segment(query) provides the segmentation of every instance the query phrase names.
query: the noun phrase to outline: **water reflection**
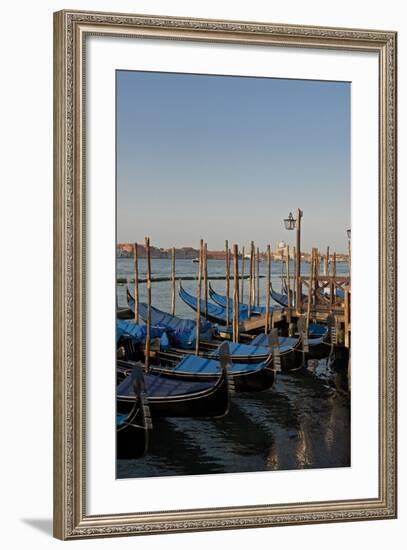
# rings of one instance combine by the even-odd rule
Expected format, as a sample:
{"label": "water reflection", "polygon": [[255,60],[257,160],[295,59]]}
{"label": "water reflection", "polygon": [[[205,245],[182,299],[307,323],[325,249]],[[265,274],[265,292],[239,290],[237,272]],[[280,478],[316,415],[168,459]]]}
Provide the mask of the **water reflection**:
{"label": "water reflection", "polygon": [[307,468],[345,467],[350,465],[350,402],[348,394],[344,390],[346,373],[331,370],[325,360],[320,360],[312,372],[285,374],[279,374],[272,390],[256,393],[241,393],[234,396],[229,414],[225,418],[209,420],[168,418],[155,420],[150,448],[146,458],[135,460],[118,461],[117,474],[119,478],[242,472]]}

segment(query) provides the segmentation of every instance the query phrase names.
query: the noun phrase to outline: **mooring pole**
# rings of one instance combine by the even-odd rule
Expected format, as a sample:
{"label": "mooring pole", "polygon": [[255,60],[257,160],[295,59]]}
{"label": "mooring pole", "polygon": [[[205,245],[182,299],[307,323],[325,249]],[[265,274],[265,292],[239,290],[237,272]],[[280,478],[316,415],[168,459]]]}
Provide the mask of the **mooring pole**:
{"label": "mooring pole", "polygon": [[257,248],[257,278],[256,276],[257,282],[257,305],[259,308],[260,304],[260,276],[259,272],[260,268],[260,255],[259,248]]}
{"label": "mooring pole", "polygon": [[311,252],[310,266],[308,284],[308,298],[307,309],[306,322],[307,332],[310,322],[311,312],[311,308],[313,296],[313,289],[314,267],[314,247]]}
{"label": "mooring pole", "polygon": [[296,259],[297,261],[296,254],[296,248],[294,245],[293,250],[293,291],[292,306],[296,308],[298,311],[299,303],[298,296],[296,296],[297,280]]}
{"label": "mooring pole", "polygon": [[287,319],[288,323],[291,323],[291,294],[290,281],[289,260],[289,247],[287,244],[286,251],[286,275],[287,297]]}
{"label": "mooring pole", "polygon": [[248,316],[249,320],[251,318],[252,304],[252,280],[253,272],[252,274],[253,268],[253,241],[251,244],[250,252],[249,281],[248,280],[249,286],[248,309]]}
{"label": "mooring pole", "polygon": [[295,275],[296,281],[296,303],[297,309],[301,309],[301,290],[300,286],[301,266],[301,219],[303,215],[302,209],[297,208],[296,225],[296,256],[297,254],[296,263],[296,271]]}
{"label": "mooring pole", "polygon": [[145,363],[147,371],[149,370],[150,358],[151,336],[151,262],[150,245],[150,241],[149,237],[146,237],[145,240],[146,255],[147,265],[147,303],[148,307],[147,320],[147,329],[145,351]]}
{"label": "mooring pole", "polygon": [[204,292],[205,312],[205,318],[207,318],[208,310],[208,279],[207,258],[207,244],[205,241],[204,248],[204,252],[203,256],[204,262]]}
{"label": "mooring pole", "polygon": [[233,303],[233,342],[238,342],[239,336],[239,309],[238,305],[239,295],[238,279],[239,275],[238,264],[238,248],[237,244],[233,244],[234,276]]}
{"label": "mooring pole", "polygon": [[283,249],[280,250],[281,264],[281,294],[284,294],[284,253]]}
{"label": "mooring pole", "polygon": [[201,238],[200,242],[199,257],[198,279],[197,300],[196,323],[196,355],[200,354],[199,353],[200,337],[200,328],[201,324],[200,320],[201,314],[201,291],[202,271],[203,249],[203,241]]}
{"label": "mooring pole", "polygon": [[171,302],[172,308],[171,306],[172,315],[175,315],[175,247],[173,247],[172,250],[172,298]]}
{"label": "mooring pole", "polygon": [[229,278],[230,274],[230,266],[229,251],[228,240],[226,240],[225,243],[225,272],[226,294],[226,325],[228,328],[230,322],[229,315],[229,302],[230,286],[230,282]]}
{"label": "mooring pole", "polygon": [[240,301],[243,305],[244,301],[244,271],[245,253],[245,249],[243,245],[242,248],[242,253],[241,258],[242,263],[241,276],[241,299]]}
{"label": "mooring pole", "polygon": [[134,299],[135,303],[134,312],[134,318],[136,323],[139,324],[139,285],[138,262],[138,244],[134,243],[133,247],[134,265]]}
{"label": "mooring pole", "polygon": [[269,243],[267,246],[267,272],[266,295],[266,309],[265,330],[265,334],[268,334],[271,325],[270,320],[270,298],[271,276],[271,251]]}
{"label": "mooring pole", "polygon": [[315,321],[316,309],[318,299],[319,281],[319,252],[318,248],[315,248],[314,257],[314,281],[313,306],[313,311],[312,315],[313,317],[313,321]]}
{"label": "mooring pole", "polygon": [[252,278],[251,282],[252,288],[251,296],[252,294],[252,307],[256,306],[255,305],[256,296],[255,281],[255,246],[253,240],[251,244],[252,250],[251,257],[252,267],[251,272]]}
{"label": "mooring pole", "polygon": [[324,276],[329,276],[329,258],[330,248],[328,245],[327,247],[325,259],[324,268]]}

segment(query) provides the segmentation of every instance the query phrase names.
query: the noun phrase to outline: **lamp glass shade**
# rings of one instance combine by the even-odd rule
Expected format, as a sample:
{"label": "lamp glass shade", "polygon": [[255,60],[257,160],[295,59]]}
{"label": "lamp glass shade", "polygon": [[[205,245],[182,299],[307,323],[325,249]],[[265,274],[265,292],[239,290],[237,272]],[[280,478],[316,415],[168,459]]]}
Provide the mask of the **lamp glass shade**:
{"label": "lamp glass shade", "polygon": [[291,230],[295,229],[296,224],[296,220],[293,217],[291,211],[288,217],[289,218],[284,219],[284,223],[286,231],[287,230]]}

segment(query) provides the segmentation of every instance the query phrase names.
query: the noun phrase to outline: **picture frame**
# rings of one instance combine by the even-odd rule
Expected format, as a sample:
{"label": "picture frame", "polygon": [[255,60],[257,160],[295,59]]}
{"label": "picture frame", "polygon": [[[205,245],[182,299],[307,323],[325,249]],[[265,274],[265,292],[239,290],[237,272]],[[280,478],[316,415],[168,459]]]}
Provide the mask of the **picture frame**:
{"label": "picture frame", "polygon": [[[395,518],[397,514],[397,459],[396,426],[397,387],[396,304],[397,296],[396,279],[397,208],[396,191],[397,87],[396,83],[397,33],[389,31],[332,28],[233,21],[222,21],[173,17],[87,12],[64,10],[54,14],[54,536],[61,539],[197,531]],[[238,44],[246,47],[291,48],[299,52],[305,49],[371,53],[377,56],[379,112],[378,129],[378,195],[377,199],[379,259],[377,267],[379,286],[377,290],[378,318],[378,450],[378,490],[376,497],[274,504],[256,504],[222,507],[213,505],[191,509],[174,508],[163,511],[134,511],[94,514],[88,513],[87,476],[88,457],[86,345],[91,328],[87,324],[87,292],[91,282],[87,276],[87,212],[90,206],[86,190],[87,168],[86,129],[86,40],[92,36],[107,36],[111,39],[140,38],[168,42],[218,44]]]}

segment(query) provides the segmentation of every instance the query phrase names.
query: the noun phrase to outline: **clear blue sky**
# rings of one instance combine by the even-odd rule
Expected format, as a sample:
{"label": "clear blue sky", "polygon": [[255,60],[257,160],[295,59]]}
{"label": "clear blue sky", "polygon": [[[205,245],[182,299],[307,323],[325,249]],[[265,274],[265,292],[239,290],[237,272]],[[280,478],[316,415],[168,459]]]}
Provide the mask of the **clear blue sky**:
{"label": "clear blue sky", "polygon": [[350,83],[341,82],[303,81],[299,80],[117,71],[117,242],[142,242],[147,234],[153,245],[161,247],[198,246],[200,237],[207,241],[209,249],[223,249],[225,239],[245,246],[253,239],[263,250],[269,242],[274,249],[280,239],[293,245],[295,234],[284,229],[282,219],[299,206],[303,211],[302,249],[307,250],[314,246],[343,252],[347,250],[346,230],[350,225]]}

